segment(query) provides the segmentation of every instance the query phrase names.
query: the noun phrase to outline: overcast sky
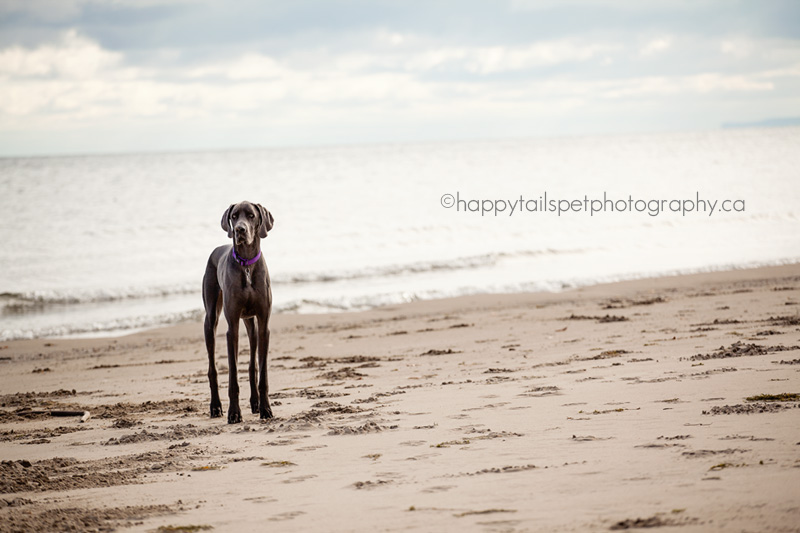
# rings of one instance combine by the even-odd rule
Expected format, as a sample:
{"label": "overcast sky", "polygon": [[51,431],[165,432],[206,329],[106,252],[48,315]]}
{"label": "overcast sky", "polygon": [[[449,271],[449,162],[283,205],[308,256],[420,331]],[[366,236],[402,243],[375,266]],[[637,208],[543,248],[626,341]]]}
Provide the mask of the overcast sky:
{"label": "overcast sky", "polygon": [[0,0],[0,155],[149,151],[573,135],[719,128],[723,123],[743,123],[800,116],[800,5],[799,1],[673,0],[424,0],[195,1],[191,0]]}

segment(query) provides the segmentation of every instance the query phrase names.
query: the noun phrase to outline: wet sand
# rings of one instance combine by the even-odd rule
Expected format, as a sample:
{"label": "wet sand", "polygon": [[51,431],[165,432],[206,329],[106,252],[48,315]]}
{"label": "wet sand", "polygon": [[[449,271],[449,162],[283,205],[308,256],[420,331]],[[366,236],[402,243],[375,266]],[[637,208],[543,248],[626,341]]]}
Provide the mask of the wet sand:
{"label": "wet sand", "polygon": [[[800,531],[800,264],[776,267],[616,283],[553,294],[488,295],[393,306],[360,313],[273,316],[269,367],[274,419],[264,423],[249,410],[248,347],[243,334],[238,364],[244,423],[233,425],[208,417],[207,362],[200,324],[189,324],[110,339],[16,341],[0,344],[0,532],[57,530],[186,531],[278,530],[283,531],[599,531],[667,527],[686,531]],[[217,358],[224,409],[228,409],[224,327],[218,329]],[[49,415],[63,410],[91,412],[90,420]]]}

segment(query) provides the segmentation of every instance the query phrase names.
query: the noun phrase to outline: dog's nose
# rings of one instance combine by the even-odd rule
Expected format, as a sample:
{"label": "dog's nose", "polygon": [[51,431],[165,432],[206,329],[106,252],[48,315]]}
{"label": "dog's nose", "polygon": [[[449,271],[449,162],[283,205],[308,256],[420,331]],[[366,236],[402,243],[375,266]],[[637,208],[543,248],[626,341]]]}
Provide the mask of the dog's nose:
{"label": "dog's nose", "polygon": [[243,226],[236,226],[235,229],[236,233],[244,233],[246,232],[246,228]]}

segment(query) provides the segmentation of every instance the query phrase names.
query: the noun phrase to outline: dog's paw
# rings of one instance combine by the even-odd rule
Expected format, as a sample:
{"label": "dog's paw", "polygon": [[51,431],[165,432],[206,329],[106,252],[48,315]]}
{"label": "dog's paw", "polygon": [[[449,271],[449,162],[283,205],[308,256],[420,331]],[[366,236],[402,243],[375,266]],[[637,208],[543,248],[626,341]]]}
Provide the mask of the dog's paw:
{"label": "dog's paw", "polygon": [[251,413],[254,414],[259,413],[259,402],[257,397],[255,398],[251,397],[250,399]]}
{"label": "dog's paw", "polygon": [[213,418],[217,418],[222,417],[222,408],[221,404],[214,404],[212,403],[210,407],[210,417]]}
{"label": "dog's paw", "polygon": [[273,414],[270,406],[268,404],[264,409],[263,406],[260,410],[259,409],[260,419],[264,420],[268,419],[273,418]]}
{"label": "dog's paw", "polygon": [[229,409],[228,416],[228,424],[241,423],[242,421],[241,411],[237,408],[233,408]]}

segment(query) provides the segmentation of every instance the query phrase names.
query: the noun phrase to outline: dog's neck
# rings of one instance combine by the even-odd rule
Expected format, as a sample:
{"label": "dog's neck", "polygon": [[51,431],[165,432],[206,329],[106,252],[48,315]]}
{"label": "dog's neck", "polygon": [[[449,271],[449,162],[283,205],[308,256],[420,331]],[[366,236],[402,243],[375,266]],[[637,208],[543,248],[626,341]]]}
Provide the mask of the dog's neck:
{"label": "dog's neck", "polygon": [[255,237],[252,243],[247,243],[237,244],[234,240],[233,248],[235,255],[241,260],[246,262],[254,259],[258,257],[260,253],[260,237]]}

